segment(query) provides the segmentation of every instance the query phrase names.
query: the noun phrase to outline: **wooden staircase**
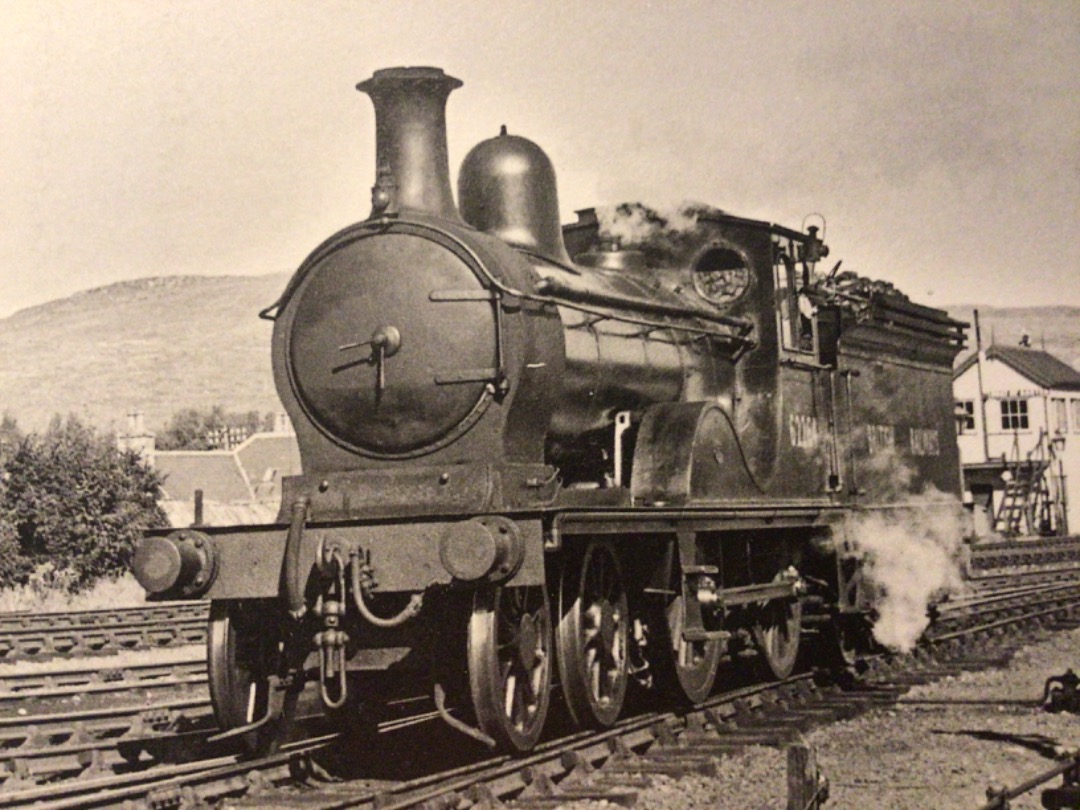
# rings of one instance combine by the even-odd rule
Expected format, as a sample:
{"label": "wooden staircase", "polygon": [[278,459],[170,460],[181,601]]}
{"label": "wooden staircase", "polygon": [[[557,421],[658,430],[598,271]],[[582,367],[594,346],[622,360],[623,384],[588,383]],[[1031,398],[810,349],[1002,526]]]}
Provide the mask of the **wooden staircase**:
{"label": "wooden staircase", "polygon": [[[1063,505],[1052,490],[1050,480],[1053,475],[1052,463],[1057,458],[1046,431],[1041,431],[1037,444],[1021,460],[1018,437],[1014,437],[1012,453],[1013,460],[1008,462],[1006,468],[1009,476],[1006,480],[1003,496],[995,516],[994,526],[996,531],[1008,536],[1053,534],[1056,528],[1063,524]],[[1060,484],[1055,488],[1060,490]]]}
{"label": "wooden staircase", "polygon": [[1050,520],[1050,495],[1045,473],[1049,467],[1049,461],[1043,460],[1024,464],[1018,463],[1010,466],[1011,480],[1006,481],[1004,495],[995,518],[995,530],[1007,535],[1034,534],[1040,533],[1040,527]]}

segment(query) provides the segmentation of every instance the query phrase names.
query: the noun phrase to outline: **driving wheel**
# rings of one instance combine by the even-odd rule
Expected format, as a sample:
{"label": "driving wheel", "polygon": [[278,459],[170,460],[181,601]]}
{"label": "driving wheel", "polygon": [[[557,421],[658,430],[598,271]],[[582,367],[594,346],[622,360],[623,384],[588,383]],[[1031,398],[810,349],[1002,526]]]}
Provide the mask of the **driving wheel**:
{"label": "driving wheel", "polygon": [[681,569],[676,568],[670,593],[660,608],[653,608],[649,623],[651,634],[649,641],[650,659],[658,674],[660,686],[681,702],[698,703],[706,699],[711,692],[716,678],[723,647],[719,639],[687,641],[684,636],[686,625],[685,597]]}
{"label": "driving wheel", "polygon": [[608,542],[589,542],[581,556],[571,556],[564,567],[560,583],[557,643],[559,672],[564,698],[572,719],[580,726],[611,726],[621,713],[627,686],[628,601],[621,574],[621,569],[613,547]]}
{"label": "driving wheel", "polygon": [[799,650],[801,618],[801,604],[796,598],[771,600],[758,609],[753,629],[753,635],[765,676],[781,679],[787,678],[793,670]]}

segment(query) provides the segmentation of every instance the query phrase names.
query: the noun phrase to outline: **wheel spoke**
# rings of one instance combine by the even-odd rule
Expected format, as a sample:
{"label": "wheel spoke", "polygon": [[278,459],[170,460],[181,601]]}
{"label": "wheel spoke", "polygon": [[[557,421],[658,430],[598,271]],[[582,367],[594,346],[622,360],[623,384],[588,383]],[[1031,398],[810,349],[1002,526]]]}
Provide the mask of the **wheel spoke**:
{"label": "wheel spoke", "polygon": [[617,652],[625,647],[626,628],[621,619],[628,609],[617,557],[609,541],[595,541],[585,546],[580,556],[569,556],[561,581],[561,618],[558,635],[558,661],[564,697],[572,717],[582,726],[609,726],[617,719],[622,707],[629,675],[624,658]]}
{"label": "wheel spoke", "polygon": [[544,587],[504,587],[495,587],[484,599],[478,591],[470,624],[469,648],[469,678],[474,708],[481,728],[505,748],[523,751],[532,747],[539,738],[547,712],[550,690],[550,667],[548,661],[550,622]]}
{"label": "wheel spoke", "polygon": [[791,673],[798,655],[800,639],[801,607],[796,600],[768,602],[759,609],[754,631],[755,642],[758,648],[765,674],[777,678],[785,678]]}
{"label": "wheel spoke", "polygon": [[601,694],[602,668],[598,660],[594,660],[592,664],[588,667],[590,674],[590,687],[592,695],[596,698],[600,698]]}
{"label": "wheel spoke", "polygon": [[507,718],[513,718],[513,706],[516,695],[517,676],[511,672],[505,683],[505,694],[504,713]]}

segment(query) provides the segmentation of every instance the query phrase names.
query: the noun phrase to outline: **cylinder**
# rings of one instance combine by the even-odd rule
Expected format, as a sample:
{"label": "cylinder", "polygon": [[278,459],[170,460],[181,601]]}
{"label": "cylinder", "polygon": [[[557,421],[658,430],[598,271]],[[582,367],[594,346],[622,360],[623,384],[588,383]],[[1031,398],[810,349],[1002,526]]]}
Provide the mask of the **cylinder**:
{"label": "cylinder", "polygon": [[370,218],[401,213],[421,213],[461,223],[452,195],[448,165],[445,107],[449,92],[462,85],[461,81],[445,74],[441,69],[430,67],[400,67],[376,71],[371,78],[357,85],[357,89],[369,95],[374,106],[376,119],[376,170],[378,181],[373,193],[373,210]]}

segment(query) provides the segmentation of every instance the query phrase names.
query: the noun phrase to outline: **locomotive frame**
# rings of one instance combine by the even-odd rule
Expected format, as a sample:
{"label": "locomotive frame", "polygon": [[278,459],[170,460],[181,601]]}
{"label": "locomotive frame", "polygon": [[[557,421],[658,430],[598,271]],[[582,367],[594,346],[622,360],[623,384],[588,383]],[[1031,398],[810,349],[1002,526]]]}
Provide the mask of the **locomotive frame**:
{"label": "locomotive frame", "polygon": [[878,285],[843,288],[815,267],[829,253],[814,227],[802,232],[701,207],[691,227],[630,248],[606,241],[594,210],[560,228],[552,164],[536,144],[504,132],[470,151],[459,176],[460,212],[450,191],[444,105],[458,81],[433,68],[393,68],[359,85],[376,106],[376,179],[369,218],[332,236],[311,254],[264,317],[274,319],[273,356],[277,390],[296,427],[304,473],[285,481],[279,521],[265,526],[196,527],[147,535],[136,551],[133,570],[154,599],[205,597],[212,601],[208,658],[213,705],[223,732],[264,748],[280,739],[298,692],[317,679],[326,709],[348,724],[405,684],[427,688],[443,720],[483,743],[519,751],[531,749],[542,733],[556,681],[571,718],[581,726],[609,726],[618,718],[633,683],[697,703],[711,692],[724,654],[752,659],[767,677],[786,677],[795,665],[802,635],[817,634],[821,653],[842,664],[867,648],[872,595],[861,580],[854,529],[863,513],[959,509],[959,500],[919,501],[927,489],[959,495],[960,477],[952,410],[951,363],[963,344],[964,325]]}

